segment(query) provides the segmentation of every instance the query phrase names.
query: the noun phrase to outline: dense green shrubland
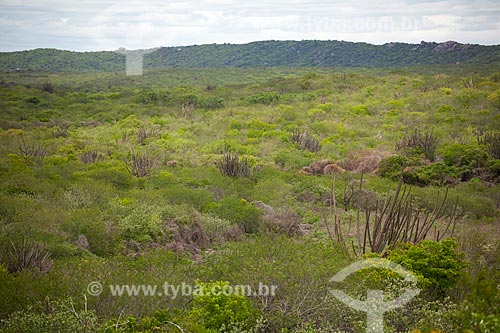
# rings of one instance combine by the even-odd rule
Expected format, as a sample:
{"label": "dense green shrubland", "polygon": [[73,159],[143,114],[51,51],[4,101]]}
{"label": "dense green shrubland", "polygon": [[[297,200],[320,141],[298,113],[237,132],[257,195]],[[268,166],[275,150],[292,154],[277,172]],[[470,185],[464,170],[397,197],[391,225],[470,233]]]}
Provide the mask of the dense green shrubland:
{"label": "dense green shrubland", "polygon": [[[413,212],[434,211],[448,185],[448,197],[443,204],[447,213],[456,209],[455,241],[435,242],[435,232],[444,228],[448,216],[438,219],[427,240],[419,244],[395,244],[388,257],[414,271],[427,291],[406,307],[387,315],[386,330],[406,333],[409,329],[487,332],[498,330],[498,274],[492,273],[498,265],[499,170],[498,141],[500,122],[495,84],[498,74],[477,74],[465,81],[462,67],[413,70],[325,69],[208,69],[200,71],[171,69],[132,78],[121,74],[5,74],[0,89],[0,312],[5,332],[41,331],[176,332],[180,328],[195,332],[258,332],[364,331],[365,316],[328,296],[329,278],[356,258],[358,233],[357,217],[373,210],[392,194],[400,179],[411,186]],[[87,283],[118,284],[197,283],[257,284],[261,282],[278,285],[277,296],[264,298],[212,299],[148,297],[112,297],[107,290],[99,298],[86,294]],[[379,285],[394,293],[400,289],[398,280],[383,274],[361,273],[362,285],[357,276],[347,285],[362,297],[368,288]],[[340,226],[347,248],[337,241]],[[231,315],[236,312],[249,314],[245,318]],[[235,308],[223,308],[235,301]]]}

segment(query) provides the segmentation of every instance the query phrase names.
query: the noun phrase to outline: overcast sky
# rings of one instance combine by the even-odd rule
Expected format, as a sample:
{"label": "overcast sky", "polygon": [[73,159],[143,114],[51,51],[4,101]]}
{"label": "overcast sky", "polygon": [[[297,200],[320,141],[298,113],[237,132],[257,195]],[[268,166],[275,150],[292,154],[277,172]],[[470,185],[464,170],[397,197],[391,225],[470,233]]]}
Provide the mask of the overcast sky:
{"label": "overcast sky", "polygon": [[80,0],[76,1],[52,0],[37,1],[31,0],[0,0],[0,51],[8,51],[38,48],[53,48],[82,51],[89,50],[114,50],[120,47],[131,49],[214,43],[243,43],[262,40],[301,40],[306,39],[360,41],[376,44],[398,41],[403,42],[418,43],[423,40],[440,42],[453,40],[465,43],[500,44],[500,0],[430,0],[426,1],[406,0],[339,1],[335,0],[254,0],[250,1],[206,0],[189,1],[175,0],[116,1],[100,0]]}

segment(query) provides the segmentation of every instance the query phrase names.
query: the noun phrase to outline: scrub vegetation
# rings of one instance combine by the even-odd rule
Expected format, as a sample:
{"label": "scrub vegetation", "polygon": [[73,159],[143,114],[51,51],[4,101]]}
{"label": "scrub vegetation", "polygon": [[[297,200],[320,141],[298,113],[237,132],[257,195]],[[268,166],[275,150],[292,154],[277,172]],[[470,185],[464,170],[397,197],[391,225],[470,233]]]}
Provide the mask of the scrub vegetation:
{"label": "scrub vegetation", "polygon": [[[454,64],[391,69],[321,68],[224,68],[147,70],[139,77],[109,72],[92,73],[8,72],[0,75],[0,332],[366,332],[366,314],[347,307],[328,292],[337,285],[329,281],[339,270],[364,257],[384,257],[402,265],[416,275],[421,293],[407,305],[385,314],[385,332],[430,332],[491,333],[500,331],[500,74],[492,66]],[[276,295],[216,295],[205,293],[175,297],[161,296],[113,296],[108,285],[162,284],[210,287],[276,285]],[[340,287],[354,297],[365,300],[368,289],[383,289],[388,300],[400,295],[406,283],[391,271],[367,268],[348,277]],[[87,286],[96,280],[104,287],[100,296],[92,296]]]}

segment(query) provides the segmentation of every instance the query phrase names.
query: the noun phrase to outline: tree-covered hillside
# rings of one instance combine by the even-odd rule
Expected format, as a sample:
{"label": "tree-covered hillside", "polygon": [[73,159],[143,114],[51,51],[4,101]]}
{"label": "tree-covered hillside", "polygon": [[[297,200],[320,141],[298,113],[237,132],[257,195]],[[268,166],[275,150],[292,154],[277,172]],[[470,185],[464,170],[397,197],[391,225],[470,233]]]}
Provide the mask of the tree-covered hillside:
{"label": "tree-covered hillside", "polygon": [[[261,41],[245,44],[212,44],[177,47],[163,47],[145,56],[145,68],[186,67],[266,67],[275,66],[298,67],[394,67],[424,64],[500,64],[500,46],[488,46],[456,43],[451,41],[443,43],[431,43],[423,42],[419,44],[392,43],[377,45],[339,41]],[[13,71],[84,72],[123,71],[125,66],[125,56],[114,52],[75,52],[50,49],[38,49],[28,51],[0,53],[0,71],[6,72]]]}

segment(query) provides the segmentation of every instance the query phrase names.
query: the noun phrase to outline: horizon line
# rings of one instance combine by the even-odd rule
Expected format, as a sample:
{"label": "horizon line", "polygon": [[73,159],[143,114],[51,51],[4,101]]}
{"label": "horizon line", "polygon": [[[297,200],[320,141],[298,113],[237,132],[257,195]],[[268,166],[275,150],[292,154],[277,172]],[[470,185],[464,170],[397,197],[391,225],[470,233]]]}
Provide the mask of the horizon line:
{"label": "horizon line", "polygon": [[[489,46],[500,46],[500,44],[491,44],[465,43],[453,40],[439,41],[422,41],[419,43],[415,43],[396,41],[392,41],[381,44],[359,41],[356,42],[343,40],[321,39],[285,40],[272,39],[268,40],[258,40],[249,42],[239,43],[218,42],[186,45],[177,45],[161,46],[146,48],[131,49],[128,51],[133,51],[148,50],[166,48],[179,48],[212,45],[222,46],[227,45],[246,45],[255,43],[274,42],[308,42],[312,41],[317,42],[339,42],[355,44],[366,44],[374,46],[384,46],[390,44],[404,44],[409,45],[432,44],[442,44],[452,42],[462,45]],[[5,53],[28,52],[38,50],[53,50],[70,52],[81,53],[113,52],[122,49],[128,50],[125,48],[120,48],[112,50],[79,50],[62,49],[54,47],[35,47],[37,48],[5,51],[0,51],[0,53]]]}

